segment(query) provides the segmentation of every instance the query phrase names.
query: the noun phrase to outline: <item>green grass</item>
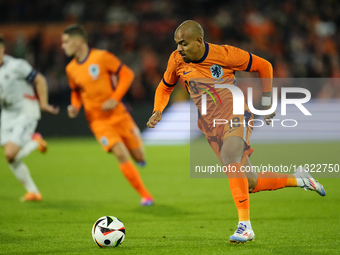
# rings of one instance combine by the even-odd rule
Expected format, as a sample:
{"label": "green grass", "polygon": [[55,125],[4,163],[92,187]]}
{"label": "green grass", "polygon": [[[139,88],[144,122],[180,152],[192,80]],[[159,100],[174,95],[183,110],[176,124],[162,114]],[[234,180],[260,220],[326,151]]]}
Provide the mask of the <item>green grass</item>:
{"label": "green grass", "polygon": [[[43,196],[43,202],[19,203],[18,198],[24,194],[24,190],[7,167],[3,155],[0,161],[0,254],[239,254],[340,254],[339,227],[340,196],[339,179],[321,179],[327,190],[327,197],[320,197],[314,192],[307,192],[299,188],[289,188],[276,191],[251,194],[251,214],[252,224],[256,234],[256,241],[242,245],[233,245],[226,242],[231,234],[235,231],[237,223],[237,212],[232,200],[227,179],[201,179],[190,178],[189,163],[189,146],[167,146],[146,147],[148,166],[140,170],[145,183],[156,199],[156,204],[152,207],[139,207],[140,199],[120,173],[116,161],[111,155],[104,153],[94,139],[69,139],[65,140],[49,140],[49,152],[44,156],[35,151],[25,160]],[[284,144],[254,145],[256,151],[252,157],[253,164],[266,163],[290,163],[295,160],[318,163],[337,163],[339,143],[323,143],[319,144]],[[111,249],[101,249],[93,241],[91,235],[92,224],[100,217],[106,215],[117,216],[126,226],[126,238],[121,246]]]}

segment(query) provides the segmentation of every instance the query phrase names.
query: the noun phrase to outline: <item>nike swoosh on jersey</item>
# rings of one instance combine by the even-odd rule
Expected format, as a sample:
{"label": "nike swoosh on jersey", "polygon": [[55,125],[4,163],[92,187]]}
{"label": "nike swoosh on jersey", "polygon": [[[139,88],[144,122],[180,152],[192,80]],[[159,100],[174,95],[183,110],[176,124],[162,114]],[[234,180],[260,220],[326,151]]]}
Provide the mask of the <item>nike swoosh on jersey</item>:
{"label": "nike swoosh on jersey", "polygon": [[192,70],[187,72],[183,71],[184,76],[185,75],[189,73],[193,71]]}

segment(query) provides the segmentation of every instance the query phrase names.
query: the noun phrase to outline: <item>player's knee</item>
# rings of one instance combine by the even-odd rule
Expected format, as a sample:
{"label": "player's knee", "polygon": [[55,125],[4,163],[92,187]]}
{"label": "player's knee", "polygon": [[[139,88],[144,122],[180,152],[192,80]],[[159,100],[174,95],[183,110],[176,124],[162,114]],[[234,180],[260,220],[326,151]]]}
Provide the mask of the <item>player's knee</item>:
{"label": "player's knee", "polygon": [[127,154],[123,151],[121,150],[116,150],[114,151],[113,152],[113,153],[117,159],[120,163],[123,162],[125,162],[129,160],[129,155],[125,155]]}
{"label": "player's knee", "polygon": [[136,162],[144,162],[145,160],[144,156],[141,154],[139,155],[134,155],[134,158]]}
{"label": "player's knee", "polygon": [[121,162],[125,162],[129,160],[129,157],[123,153],[115,153],[115,155],[118,161]]}
{"label": "player's knee", "polygon": [[111,151],[115,156],[120,163],[128,161],[130,157],[130,155],[128,151],[125,147],[125,145],[121,143],[117,143],[112,147]]}
{"label": "player's knee", "polygon": [[221,161],[224,166],[230,165],[231,164],[240,162],[241,158],[241,157],[234,154],[234,153],[230,153],[232,154],[229,154],[221,156]]}
{"label": "player's knee", "polygon": [[16,154],[12,152],[5,151],[5,157],[8,163],[13,163],[15,159]]}
{"label": "player's knee", "polygon": [[220,155],[222,164],[226,166],[227,165],[235,163],[240,163],[244,150],[245,145],[243,140],[239,137],[234,136],[232,137],[228,137],[224,142],[221,149],[221,153]]}
{"label": "player's knee", "polygon": [[248,182],[249,192],[250,193],[254,190],[257,184],[257,178],[248,178]]}

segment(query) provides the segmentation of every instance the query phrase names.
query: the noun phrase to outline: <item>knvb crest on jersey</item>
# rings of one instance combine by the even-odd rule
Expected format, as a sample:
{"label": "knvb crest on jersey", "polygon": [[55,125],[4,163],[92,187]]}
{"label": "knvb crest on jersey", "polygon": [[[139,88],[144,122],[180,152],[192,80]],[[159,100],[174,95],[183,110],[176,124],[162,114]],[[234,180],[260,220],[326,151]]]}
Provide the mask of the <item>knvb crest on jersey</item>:
{"label": "knvb crest on jersey", "polygon": [[107,146],[109,142],[107,137],[106,136],[102,136],[100,139],[100,142],[103,144],[101,145]]}
{"label": "knvb crest on jersey", "polygon": [[100,70],[98,65],[97,64],[94,64],[90,65],[88,70],[90,75],[93,79],[94,80],[96,80],[98,77],[100,73]]}
{"label": "knvb crest on jersey", "polygon": [[221,66],[216,64],[210,67],[211,75],[214,78],[218,79],[222,77],[223,75],[223,70]]}

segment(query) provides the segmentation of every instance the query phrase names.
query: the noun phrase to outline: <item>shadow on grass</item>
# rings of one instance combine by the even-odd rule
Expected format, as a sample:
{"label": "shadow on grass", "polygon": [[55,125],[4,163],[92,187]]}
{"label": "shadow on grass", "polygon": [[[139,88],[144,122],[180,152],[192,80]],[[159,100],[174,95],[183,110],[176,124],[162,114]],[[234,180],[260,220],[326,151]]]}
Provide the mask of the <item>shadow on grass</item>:
{"label": "shadow on grass", "polygon": [[181,208],[168,205],[156,204],[152,206],[140,206],[134,209],[134,212],[138,213],[151,214],[154,216],[164,217],[169,218],[181,216],[196,214],[194,211],[186,211]]}

